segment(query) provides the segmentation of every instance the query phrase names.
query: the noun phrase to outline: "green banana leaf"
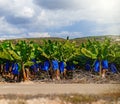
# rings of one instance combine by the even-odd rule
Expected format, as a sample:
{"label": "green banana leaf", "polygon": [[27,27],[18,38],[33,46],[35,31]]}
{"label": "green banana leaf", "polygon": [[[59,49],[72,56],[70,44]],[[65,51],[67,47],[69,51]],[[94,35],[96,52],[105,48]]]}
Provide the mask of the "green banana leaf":
{"label": "green banana leaf", "polygon": [[16,60],[22,61],[20,60],[22,60],[20,56],[15,52],[12,50],[8,50],[8,51],[12,57]]}
{"label": "green banana leaf", "polygon": [[24,66],[32,66],[34,63],[35,62],[29,61],[28,61],[24,63]]}
{"label": "green banana leaf", "polygon": [[0,58],[3,59],[12,60],[10,61],[14,60],[10,54],[4,49],[3,48],[3,52],[0,52]]}
{"label": "green banana leaf", "polygon": [[92,52],[86,49],[87,48],[82,48],[81,50],[82,54],[83,54],[88,57],[93,59],[97,59],[97,55],[92,53]]}

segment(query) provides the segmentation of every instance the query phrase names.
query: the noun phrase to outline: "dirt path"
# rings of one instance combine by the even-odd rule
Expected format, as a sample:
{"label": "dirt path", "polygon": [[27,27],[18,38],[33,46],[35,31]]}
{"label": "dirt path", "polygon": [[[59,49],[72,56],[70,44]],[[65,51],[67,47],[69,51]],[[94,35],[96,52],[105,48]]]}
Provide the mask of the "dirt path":
{"label": "dirt path", "polygon": [[120,84],[46,84],[30,83],[20,83],[16,84],[0,84],[0,95],[5,94],[17,94],[30,95],[45,94],[68,94],[72,93],[85,94],[98,94],[107,93],[120,92]]}

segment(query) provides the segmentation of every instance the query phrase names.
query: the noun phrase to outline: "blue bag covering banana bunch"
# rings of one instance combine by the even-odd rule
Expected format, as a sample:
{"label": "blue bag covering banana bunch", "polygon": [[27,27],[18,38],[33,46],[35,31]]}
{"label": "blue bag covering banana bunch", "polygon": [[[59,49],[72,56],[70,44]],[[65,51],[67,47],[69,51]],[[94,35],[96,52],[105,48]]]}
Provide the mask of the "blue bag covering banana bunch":
{"label": "blue bag covering banana bunch", "polygon": [[97,59],[94,64],[94,70],[95,72],[99,72],[100,70],[100,63]]}
{"label": "blue bag covering banana bunch", "polygon": [[55,70],[59,69],[59,65],[57,60],[52,60],[52,66],[53,70]]}
{"label": "blue bag covering banana bunch", "polygon": [[63,61],[62,60],[59,64],[59,68],[61,74],[62,73],[64,72],[64,68],[65,66]]}
{"label": "blue bag covering banana bunch", "polygon": [[117,73],[117,69],[115,65],[115,64],[112,63],[110,66],[110,70],[114,73]]}
{"label": "blue bag covering banana bunch", "polygon": [[46,61],[42,64],[40,65],[40,69],[42,69],[44,71],[48,71],[50,66],[50,64],[48,60]]}
{"label": "blue bag covering banana bunch", "polygon": [[66,69],[69,70],[74,70],[75,68],[74,64],[70,64],[69,62],[65,63],[67,64]]}
{"label": "blue bag covering banana bunch", "polygon": [[13,63],[12,66],[12,72],[14,75],[18,75],[19,73],[19,65],[17,63]]}

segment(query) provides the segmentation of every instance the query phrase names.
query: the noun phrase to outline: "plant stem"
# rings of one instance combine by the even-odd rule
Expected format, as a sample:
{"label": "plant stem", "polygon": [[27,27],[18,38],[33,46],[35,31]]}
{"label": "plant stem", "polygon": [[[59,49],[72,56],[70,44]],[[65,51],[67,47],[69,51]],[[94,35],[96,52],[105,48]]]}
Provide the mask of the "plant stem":
{"label": "plant stem", "polygon": [[21,73],[23,77],[23,81],[27,80],[26,79],[26,76],[24,68],[24,64],[25,63],[21,62],[22,70],[21,69],[22,73]]}
{"label": "plant stem", "polygon": [[102,76],[102,69],[101,60],[100,62],[100,68],[99,75]]}

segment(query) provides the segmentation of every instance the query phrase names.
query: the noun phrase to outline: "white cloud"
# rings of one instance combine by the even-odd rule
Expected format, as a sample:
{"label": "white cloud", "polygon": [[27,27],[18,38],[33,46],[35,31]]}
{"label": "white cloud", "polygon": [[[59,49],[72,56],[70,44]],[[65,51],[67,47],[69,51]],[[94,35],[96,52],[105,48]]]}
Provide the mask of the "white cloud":
{"label": "white cloud", "polygon": [[44,26],[46,27],[44,28],[50,28],[51,26],[55,28],[58,28],[59,27],[71,25],[73,21],[77,21],[72,19],[74,19],[74,17],[72,18],[69,17],[74,13],[72,12],[68,14],[70,15],[65,15],[67,14],[67,10],[65,13],[65,11],[61,11],[61,10],[56,11],[42,10],[42,13],[41,11],[40,16],[39,14],[37,18],[39,23],[40,24]]}
{"label": "white cloud", "polygon": [[7,23],[7,22],[4,17],[0,17],[0,34],[3,34],[1,35],[6,34],[20,34],[23,30],[22,29],[20,30],[17,28]]}
{"label": "white cloud", "polygon": [[34,10],[32,0],[3,0],[5,1],[1,0],[0,1],[0,8],[5,11],[8,12],[13,15],[18,16],[28,17],[32,17],[34,13]]}
{"label": "white cloud", "polygon": [[3,38],[1,38],[0,36],[0,40],[6,40],[6,38],[1,37]]}
{"label": "white cloud", "polygon": [[[48,33],[52,29],[53,32],[50,34],[56,35],[57,31],[54,30],[59,29],[69,26],[68,27],[80,22],[81,21],[91,21],[95,23],[96,23],[96,29],[95,27],[91,28],[91,33],[101,33],[106,34],[110,33],[115,34],[120,34],[120,8],[119,3],[120,5],[120,0],[0,0],[0,34],[14,34],[18,35],[28,33],[30,37],[34,33],[39,36],[39,33]],[[74,36],[81,36],[81,30],[77,31],[69,32],[66,30],[60,30],[62,31],[58,33],[63,33],[63,31],[67,31],[73,38],[73,33],[75,34]],[[79,35],[76,34],[77,32]],[[50,35],[45,35],[48,36]]]}
{"label": "white cloud", "polygon": [[1,40],[14,39],[21,38],[21,37],[14,35],[4,35],[6,34],[2,35],[2,37],[0,37],[0,41]]}
{"label": "white cloud", "polygon": [[22,9],[21,7],[21,12],[19,12],[14,15],[17,17],[21,17],[30,18],[34,16],[34,10],[31,8],[27,7],[23,7]]}
{"label": "white cloud", "polygon": [[15,39],[18,38],[33,38],[46,37],[50,37],[50,34],[48,33],[41,33],[33,32],[31,33],[18,35],[7,35],[5,34],[1,36],[3,37],[0,37],[0,40]]}
{"label": "white cloud", "polygon": [[113,25],[108,26],[110,25],[101,25],[97,27],[95,27],[92,31],[91,29],[91,33],[94,33],[92,34],[97,35],[99,32],[99,35],[120,35],[120,25],[118,24],[111,24]]}
{"label": "white cloud", "polygon": [[28,35],[26,36],[33,37],[49,37],[51,36],[47,33],[43,33],[31,32],[33,33],[28,33]]}
{"label": "white cloud", "polygon": [[[84,20],[88,21],[92,21],[98,24],[98,25],[105,24],[116,24],[120,23],[120,6],[119,8],[120,1],[118,0],[114,1],[116,0],[84,0],[85,1],[81,0],[65,0],[65,1],[63,0],[60,2],[54,0],[47,0],[47,2],[44,2],[44,0],[38,1],[39,0],[35,0],[41,3],[38,4],[44,8],[41,13],[38,17],[38,19],[39,23],[44,24],[42,25],[46,27],[50,27],[52,26],[56,28],[57,26],[58,28],[61,27],[68,26],[80,21]],[[57,8],[56,7],[58,2],[58,4],[60,3],[61,7]],[[69,6],[64,8],[62,4],[66,4],[66,5]],[[56,2],[50,5],[49,2]],[[65,3],[67,2],[68,4]],[[72,4],[72,8],[71,6]],[[49,7],[50,6],[52,7]]]}
{"label": "white cloud", "polygon": [[93,15],[97,13],[97,15],[102,17],[103,16],[107,17],[105,16],[110,15],[108,16],[112,15],[111,16],[114,14],[115,15],[119,13],[120,9],[119,5],[120,3],[120,1],[118,0],[96,0],[98,1],[94,0],[45,0],[47,1],[41,0],[33,0],[37,2],[36,3],[38,6],[39,4],[41,8],[42,7],[48,10],[54,11],[58,10],[67,11],[71,11],[69,12],[74,11],[74,12],[78,11],[81,11],[82,15],[83,13],[87,15],[88,13],[89,17],[91,15],[95,16]]}
{"label": "white cloud", "polygon": [[72,32],[66,31],[63,31],[59,32],[53,32],[48,34],[54,34],[55,37],[60,37],[67,38],[68,35],[69,37],[70,38],[80,37],[84,37],[84,35],[80,32]]}

